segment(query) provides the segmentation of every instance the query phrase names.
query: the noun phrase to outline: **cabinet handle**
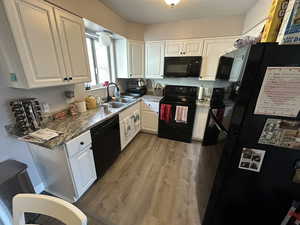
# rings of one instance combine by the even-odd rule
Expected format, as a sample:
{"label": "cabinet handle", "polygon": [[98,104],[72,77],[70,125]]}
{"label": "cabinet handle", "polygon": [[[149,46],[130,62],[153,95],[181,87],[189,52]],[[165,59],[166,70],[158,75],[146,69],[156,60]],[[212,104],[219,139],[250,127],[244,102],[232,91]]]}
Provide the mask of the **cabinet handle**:
{"label": "cabinet handle", "polygon": [[80,142],[80,145],[84,145],[84,142]]}

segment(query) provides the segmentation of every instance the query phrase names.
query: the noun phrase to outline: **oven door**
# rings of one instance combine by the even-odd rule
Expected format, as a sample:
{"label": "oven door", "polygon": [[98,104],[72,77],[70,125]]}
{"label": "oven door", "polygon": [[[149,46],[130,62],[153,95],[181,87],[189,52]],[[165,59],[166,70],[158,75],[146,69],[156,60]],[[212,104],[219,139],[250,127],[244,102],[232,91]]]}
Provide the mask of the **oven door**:
{"label": "oven door", "polygon": [[199,77],[200,75],[201,65],[202,59],[199,55],[199,57],[165,57],[164,72],[164,76],[167,77]]}
{"label": "oven door", "polygon": [[[159,117],[159,123],[158,136],[164,138],[190,143],[192,140],[192,136],[195,116],[196,110],[196,104],[194,103],[178,101],[162,99],[160,102]],[[178,106],[184,106],[188,107],[187,120],[186,122],[177,122],[176,119],[176,107]],[[167,119],[163,118],[162,114],[166,115],[162,112],[162,104],[170,105],[171,107],[170,114]]]}

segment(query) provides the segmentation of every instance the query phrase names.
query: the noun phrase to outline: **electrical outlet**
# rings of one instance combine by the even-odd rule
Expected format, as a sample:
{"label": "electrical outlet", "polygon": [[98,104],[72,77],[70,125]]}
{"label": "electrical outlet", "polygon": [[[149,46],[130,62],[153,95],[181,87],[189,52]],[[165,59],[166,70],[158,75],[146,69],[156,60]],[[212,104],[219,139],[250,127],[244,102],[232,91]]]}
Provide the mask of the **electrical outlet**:
{"label": "electrical outlet", "polygon": [[42,103],[42,107],[43,113],[50,113],[50,105],[47,103]]}

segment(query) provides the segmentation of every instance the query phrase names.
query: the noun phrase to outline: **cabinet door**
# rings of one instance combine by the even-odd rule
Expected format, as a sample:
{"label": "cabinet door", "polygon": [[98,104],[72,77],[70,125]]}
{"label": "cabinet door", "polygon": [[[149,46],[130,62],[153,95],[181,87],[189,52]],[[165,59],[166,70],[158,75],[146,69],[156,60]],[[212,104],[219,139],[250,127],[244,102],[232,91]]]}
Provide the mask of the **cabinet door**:
{"label": "cabinet door", "polygon": [[70,81],[74,83],[86,82],[90,82],[90,74],[89,67],[87,50],[85,36],[85,29],[84,24],[82,18],[79,17],[59,9],[55,9],[55,13],[62,46],[63,50],[64,61],[67,69],[67,75]]}
{"label": "cabinet door", "polygon": [[121,146],[121,150],[122,150],[126,147],[126,143],[125,128],[125,120],[124,118],[121,122],[120,120],[120,136]]}
{"label": "cabinet door", "polygon": [[140,108],[138,111],[137,109],[134,113],[134,118],[135,116],[134,120],[135,132],[135,136],[141,129],[141,120],[140,122],[141,117],[140,112]]}
{"label": "cabinet door", "polygon": [[185,42],[184,49],[184,53],[183,51],[184,56],[202,56],[203,50],[203,40],[199,39],[194,39],[196,40],[186,40]]}
{"label": "cabinet door", "polygon": [[183,56],[184,42],[182,41],[176,41],[170,40],[172,41],[166,41],[165,48],[165,55],[166,57],[179,56]]}
{"label": "cabinet door", "polygon": [[129,78],[128,63],[128,42],[125,38],[123,39],[117,39],[113,40],[114,44],[115,63],[116,75],[117,78]]}
{"label": "cabinet door", "polygon": [[164,68],[164,42],[162,41],[154,41],[152,42],[146,42],[145,47],[145,65],[146,69],[145,74],[145,78],[159,78],[157,79],[163,78]]}
{"label": "cabinet door", "polygon": [[204,40],[203,59],[202,64],[201,77],[204,79],[214,80],[215,78],[219,62],[219,58],[226,53],[231,51],[234,49],[233,45],[236,38],[226,38],[222,39],[208,39]]}
{"label": "cabinet door", "polygon": [[133,78],[143,78],[144,76],[144,42],[134,41],[129,41],[128,45],[128,49],[129,53],[128,54],[130,77]]}
{"label": "cabinet door", "polygon": [[193,135],[192,134],[193,139],[198,140],[203,140],[203,138],[205,130],[207,119],[208,118],[209,106],[197,106],[197,108],[194,122]]}
{"label": "cabinet door", "polygon": [[148,131],[152,133],[157,133],[158,131],[158,113],[150,111],[142,111],[142,130]]}
{"label": "cabinet door", "polygon": [[75,184],[79,197],[87,190],[96,179],[97,178],[96,173],[93,154],[92,150],[88,147],[86,150],[78,154],[70,159],[70,164],[72,171]]}
{"label": "cabinet door", "polygon": [[5,0],[3,1],[14,37],[17,48],[23,67],[27,82],[27,88],[34,88],[59,85],[64,84],[63,78],[66,75],[60,43],[54,15],[53,7],[43,1],[35,0]]}

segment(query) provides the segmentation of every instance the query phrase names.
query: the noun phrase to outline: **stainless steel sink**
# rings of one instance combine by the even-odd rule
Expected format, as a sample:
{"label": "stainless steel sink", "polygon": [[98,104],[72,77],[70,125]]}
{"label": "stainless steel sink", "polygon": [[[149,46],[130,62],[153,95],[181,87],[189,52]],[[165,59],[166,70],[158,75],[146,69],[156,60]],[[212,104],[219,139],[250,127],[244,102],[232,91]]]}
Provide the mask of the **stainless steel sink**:
{"label": "stainless steel sink", "polygon": [[119,102],[110,102],[109,104],[111,108],[120,108],[126,105],[125,103]]}
{"label": "stainless steel sink", "polygon": [[126,103],[131,103],[131,102],[135,101],[135,99],[127,98],[121,98],[120,100],[119,98],[119,102]]}

